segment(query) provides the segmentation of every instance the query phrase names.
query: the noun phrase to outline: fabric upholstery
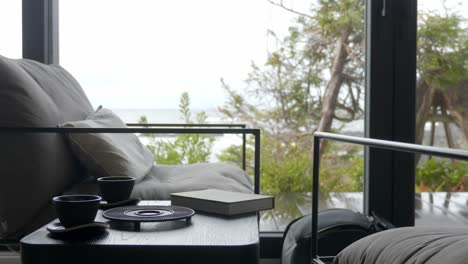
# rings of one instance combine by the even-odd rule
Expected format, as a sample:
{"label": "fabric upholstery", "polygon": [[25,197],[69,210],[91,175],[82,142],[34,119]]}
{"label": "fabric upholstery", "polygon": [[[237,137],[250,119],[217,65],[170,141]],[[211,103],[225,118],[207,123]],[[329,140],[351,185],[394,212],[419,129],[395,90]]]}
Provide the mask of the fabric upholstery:
{"label": "fabric upholstery", "polygon": [[[324,210],[318,212],[318,221],[317,225],[318,231],[318,253],[322,256],[335,256],[343,249],[355,241],[376,232],[375,223],[365,216],[358,212],[342,208],[333,208]],[[310,263],[310,257],[312,230],[312,215],[308,214],[293,221],[288,225],[284,233],[281,261],[282,264],[289,264]]]}
{"label": "fabric upholstery", "polygon": [[170,193],[177,192],[190,191],[206,189],[217,189],[249,193],[253,192],[252,188],[253,184],[251,179],[244,170],[232,165],[221,163],[199,163],[201,164],[181,165],[161,165],[155,164],[152,169],[144,179],[135,186],[131,197],[148,200],[170,199]]}
{"label": "fabric upholstery", "polygon": [[364,238],[350,245],[338,254],[333,263],[336,264],[353,264],[357,263],[364,264],[387,263],[398,264],[439,264],[443,263],[458,264],[466,264],[468,259],[468,229],[465,227],[406,227],[393,229],[374,234]]}
{"label": "fabric upholstery", "polygon": [[[63,135],[57,134],[40,134],[36,133],[10,134],[2,133],[0,137],[0,160],[2,164],[0,168],[0,237],[19,235],[41,212],[42,208],[46,207],[52,197],[59,194],[78,180],[83,173],[78,161],[74,158]],[[4,127],[9,126],[54,127],[61,123],[72,121],[81,120],[93,112],[92,106],[77,81],[65,70],[59,66],[45,65],[34,61],[22,59],[18,60],[10,59],[0,56],[0,126]]]}
{"label": "fabric upholstery", "polygon": [[[70,133],[66,135],[69,138],[73,152],[82,163],[88,170],[90,174],[97,177],[114,176],[131,176],[136,178],[136,182],[140,181],[150,170],[153,164],[154,159],[152,154],[140,141],[136,135],[129,133]],[[65,123],[62,127],[89,128],[125,128],[127,127],[121,119],[110,110],[104,108],[100,108],[84,120]]]}

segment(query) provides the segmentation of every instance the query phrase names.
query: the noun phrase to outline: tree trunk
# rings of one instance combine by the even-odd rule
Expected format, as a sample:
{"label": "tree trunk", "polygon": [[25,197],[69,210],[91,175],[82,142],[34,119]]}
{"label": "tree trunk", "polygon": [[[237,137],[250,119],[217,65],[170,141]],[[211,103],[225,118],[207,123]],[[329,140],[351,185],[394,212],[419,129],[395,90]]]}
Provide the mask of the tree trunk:
{"label": "tree trunk", "polygon": [[450,115],[453,119],[457,126],[461,128],[463,133],[465,137],[465,140],[468,141],[468,116],[465,115],[459,111],[457,111],[453,106],[451,102],[449,104],[448,110],[450,110]]}
{"label": "tree trunk", "polygon": [[[344,79],[343,73],[346,62],[348,55],[346,47],[346,43],[350,33],[350,30],[345,30],[340,36],[336,43],[336,51],[331,71],[331,76],[330,80],[327,85],[323,99],[322,106],[321,117],[316,131],[322,131],[327,132],[331,130],[332,122],[334,118],[336,107],[337,100],[340,88],[342,86]],[[326,141],[321,141],[319,155],[322,156],[326,143]],[[311,152],[311,158],[313,154],[313,148]]]}
{"label": "tree trunk", "polygon": [[430,109],[432,105],[434,92],[428,84],[424,80],[424,78],[419,78],[421,79],[417,82],[416,91],[416,101],[417,99],[416,108],[416,143],[421,144],[423,140],[424,136],[424,131],[425,125],[429,117],[430,113]]}
{"label": "tree trunk", "polygon": [[449,191],[447,192],[446,193],[444,202],[443,207],[447,209],[447,211],[443,211],[446,212],[448,211],[452,195],[451,191]]}
{"label": "tree trunk", "polygon": [[430,207],[430,211],[432,212],[434,208],[434,198],[432,190],[430,193],[429,191],[429,197]]}
{"label": "tree trunk", "polygon": [[[431,120],[430,140],[429,146],[434,146],[435,140],[435,136],[436,122],[433,120]],[[432,107],[432,116],[434,117],[436,114],[436,108],[434,107]],[[417,159],[416,164],[418,163],[420,155],[418,155],[416,159]],[[432,157],[432,155],[428,155],[428,159],[431,159]]]}
{"label": "tree trunk", "polygon": [[[455,143],[453,139],[452,132],[450,126],[451,122],[447,121],[444,121],[443,123],[446,139],[446,141],[448,148],[456,148]],[[448,117],[447,108],[446,110],[445,105],[442,109],[442,113],[444,117]]]}

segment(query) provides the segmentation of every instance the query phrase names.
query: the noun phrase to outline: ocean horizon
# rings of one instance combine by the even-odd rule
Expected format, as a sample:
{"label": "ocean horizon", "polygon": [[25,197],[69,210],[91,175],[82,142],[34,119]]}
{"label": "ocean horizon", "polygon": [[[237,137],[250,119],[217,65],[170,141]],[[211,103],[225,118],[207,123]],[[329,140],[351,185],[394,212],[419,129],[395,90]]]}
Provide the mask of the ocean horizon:
{"label": "ocean horizon", "polygon": [[[138,123],[140,117],[145,116],[149,123],[185,123],[182,115],[178,109],[163,108],[159,109],[155,108],[129,109],[120,108],[110,109],[113,111],[126,123]],[[209,109],[205,110],[199,109],[191,109],[192,119],[195,121],[197,114],[201,112],[205,112],[207,116],[206,123],[230,123],[223,120],[220,113],[217,109]]]}
{"label": "ocean horizon", "polygon": [[[185,123],[181,113],[180,113],[178,109],[110,109],[114,112],[126,123],[138,123],[141,116],[145,116],[149,123]],[[222,150],[226,149],[232,145],[238,145],[242,144],[242,139],[241,135],[231,134],[226,134],[224,135],[215,135],[215,141],[213,145],[210,157],[208,162],[219,162],[215,154],[220,154]],[[220,113],[215,109],[202,110],[198,109],[191,109],[192,117],[195,120],[197,113],[204,111],[206,113],[207,117],[206,123],[230,123],[223,120]],[[149,142],[143,137],[139,137],[143,144],[147,144]],[[170,138],[166,137],[161,137],[162,140],[173,140],[173,137]]]}

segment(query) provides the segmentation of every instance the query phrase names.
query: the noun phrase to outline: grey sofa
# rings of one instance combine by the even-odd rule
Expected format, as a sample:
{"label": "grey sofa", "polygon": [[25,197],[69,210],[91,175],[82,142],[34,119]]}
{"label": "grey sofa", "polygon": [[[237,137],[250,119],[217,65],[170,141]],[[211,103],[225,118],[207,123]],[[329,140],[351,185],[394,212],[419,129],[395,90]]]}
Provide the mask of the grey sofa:
{"label": "grey sofa", "polygon": [[[50,201],[52,197],[64,193],[97,193],[98,189],[95,180],[73,154],[64,133],[17,133],[1,132],[0,137],[0,238],[19,238],[56,217]],[[66,70],[59,66],[45,65],[34,61],[21,59],[15,60],[0,56],[0,127],[54,127],[67,122],[84,120],[94,111],[88,99],[77,81]],[[173,192],[212,188],[252,192],[252,180],[243,170],[235,166],[224,164],[206,164],[167,166],[154,164],[146,175],[137,180],[132,196],[141,199],[169,199],[169,193]]]}

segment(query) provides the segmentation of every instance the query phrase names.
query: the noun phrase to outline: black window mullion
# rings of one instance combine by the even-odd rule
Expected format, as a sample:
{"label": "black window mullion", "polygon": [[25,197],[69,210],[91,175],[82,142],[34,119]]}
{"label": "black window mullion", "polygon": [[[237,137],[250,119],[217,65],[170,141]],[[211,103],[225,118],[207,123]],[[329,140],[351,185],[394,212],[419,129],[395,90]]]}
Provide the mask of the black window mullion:
{"label": "black window mullion", "polygon": [[[416,0],[394,0],[390,1],[376,0],[369,0],[367,4],[367,21],[366,86],[366,126],[365,133],[366,137],[414,143],[415,139],[415,89],[416,67]],[[365,210],[367,214],[374,212],[390,220],[398,226],[414,225],[414,159],[411,154],[370,149],[366,149],[366,170]]]}
{"label": "black window mullion", "polygon": [[[416,68],[417,0],[399,0],[394,2],[398,9],[397,17],[394,24],[395,28],[395,41],[396,45],[395,54],[395,83],[394,108],[393,110],[395,118],[393,131],[395,140],[412,143],[416,143]],[[394,167],[393,186],[393,220],[400,226],[414,226],[415,176],[415,158],[413,154],[399,152],[394,154],[393,167]]]}

